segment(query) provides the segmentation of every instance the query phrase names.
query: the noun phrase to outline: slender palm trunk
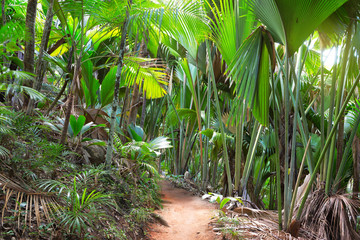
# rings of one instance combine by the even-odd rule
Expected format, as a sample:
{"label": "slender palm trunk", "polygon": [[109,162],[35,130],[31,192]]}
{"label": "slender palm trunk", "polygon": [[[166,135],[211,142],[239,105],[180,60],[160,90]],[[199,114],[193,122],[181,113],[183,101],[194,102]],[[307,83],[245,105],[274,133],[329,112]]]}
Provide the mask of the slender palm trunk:
{"label": "slender palm trunk", "polygon": [[142,112],[140,124],[141,127],[144,128],[144,123],[146,115],[146,101],[147,103],[146,96],[146,92],[144,92],[142,106]]}
{"label": "slender palm trunk", "polygon": [[342,155],[343,157],[344,147],[344,118],[345,118],[344,114],[342,114],[341,119],[339,124],[338,135],[336,147],[337,151],[336,164],[336,172],[338,171],[341,163]]}
{"label": "slender palm trunk", "polygon": [[[53,8],[54,0],[50,0],[49,3],[48,9],[45,22],[40,48],[37,65],[36,66],[36,78],[33,87],[35,90],[40,91],[47,66],[47,62],[43,60],[44,53],[47,51],[48,43],[51,30],[52,23],[53,17]],[[30,100],[27,111],[27,114],[30,114],[34,106],[34,100]]]}
{"label": "slender palm trunk", "polygon": [[138,110],[139,92],[139,85],[135,83],[133,91],[132,96],[130,107],[129,120],[128,124],[136,124],[136,119]]}
{"label": "slender palm trunk", "polygon": [[353,185],[353,196],[357,198],[358,196],[359,191],[360,167],[360,138],[356,136],[355,136],[352,144],[353,162],[353,180],[354,178]]}
{"label": "slender palm trunk", "polygon": [[[1,5],[2,21],[2,25],[3,27],[6,23],[5,8],[5,0],[3,0],[1,1]],[[5,64],[6,60],[6,49],[5,46],[3,51],[4,53],[3,60],[3,64]]]}
{"label": "slender palm trunk", "polygon": [[[36,18],[37,4],[38,0],[28,0],[27,10],[26,15],[26,23],[25,21],[26,27],[25,41],[24,62],[24,71],[31,72],[29,73],[34,73],[34,68],[35,40],[35,24]],[[29,102],[29,96],[25,95],[24,98],[24,102],[23,107],[24,111],[27,107]],[[32,86],[31,82],[30,80],[26,80],[24,84],[26,86]]]}
{"label": "slender palm trunk", "polygon": [[71,87],[70,88],[68,100],[67,99],[68,103],[66,109],[65,117],[64,126],[62,130],[61,138],[60,143],[64,145],[66,142],[67,134],[71,112],[73,108],[76,95],[75,97],[74,93],[75,83],[77,82],[80,74],[80,67],[81,59],[80,56],[76,61],[75,63],[75,67],[74,74]]}
{"label": "slender palm trunk", "polygon": [[63,85],[63,86],[60,91],[57,95],[52,103],[46,112],[45,115],[48,115],[55,106],[62,95],[65,91],[66,88],[69,81],[70,80],[66,80]]}
{"label": "slender palm trunk", "polygon": [[69,123],[71,112],[73,105],[73,103],[74,95],[70,92],[68,100],[68,103],[66,107],[65,119],[64,124],[61,135],[60,144],[65,145],[66,142],[67,134]]}
{"label": "slender palm trunk", "polygon": [[128,7],[126,11],[126,17],[124,23],[123,23],[121,40],[120,45],[120,50],[118,62],[118,66],[116,74],[115,86],[114,93],[114,97],[112,105],[112,109],[110,123],[109,137],[107,146],[106,159],[106,164],[107,168],[110,168],[112,160],[113,150],[113,145],[115,126],[115,122],[117,109],[119,102],[119,92],[121,76],[123,64],[125,49],[126,38],[128,27],[130,15],[130,9],[132,5],[132,0],[128,0]]}

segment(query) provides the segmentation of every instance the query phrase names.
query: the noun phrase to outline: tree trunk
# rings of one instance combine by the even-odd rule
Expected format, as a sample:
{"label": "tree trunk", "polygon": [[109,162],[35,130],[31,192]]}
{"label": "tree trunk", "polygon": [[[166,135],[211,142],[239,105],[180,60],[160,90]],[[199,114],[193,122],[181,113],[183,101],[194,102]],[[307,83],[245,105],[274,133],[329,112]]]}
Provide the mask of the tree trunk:
{"label": "tree trunk", "polygon": [[69,125],[69,121],[71,113],[72,107],[73,109],[74,97],[74,89],[79,76],[80,71],[81,57],[79,57],[75,62],[75,68],[72,82],[69,93],[68,102],[66,110],[65,119],[63,129],[62,131],[60,143],[64,145],[66,143],[67,133]]}
{"label": "tree trunk", "polygon": [[[3,27],[6,23],[5,8],[5,0],[3,0],[1,1],[1,5],[2,21],[2,25]],[[3,64],[6,65],[6,48],[5,46],[3,51],[4,55],[3,57],[2,61],[3,59]],[[2,71],[1,69],[1,74],[3,74]]]}
{"label": "tree trunk", "polygon": [[[36,18],[37,4],[37,0],[28,0],[27,10],[26,15],[26,23],[25,21],[26,27],[25,40],[24,63],[24,71],[31,72],[29,73],[34,73],[34,64],[35,42],[35,24]],[[25,94],[24,98],[24,102],[23,107],[24,111],[27,107],[29,102],[29,96]],[[32,86],[32,85],[30,80],[26,80],[24,84],[24,85],[29,87]]]}
{"label": "tree trunk", "polygon": [[336,149],[337,149],[336,167],[336,172],[338,171],[340,166],[342,157],[343,157],[344,143],[344,114],[342,114],[341,119],[339,123],[338,136]]}
{"label": "tree trunk", "polygon": [[141,127],[144,128],[144,124],[146,113],[146,92],[145,90],[143,97],[142,108],[142,112],[140,124]]}
{"label": "tree trunk", "polygon": [[126,87],[125,96],[124,98],[122,110],[120,119],[119,128],[121,129],[123,125],[124,120],[126,111],[127,111],[128,105],[128,101],[129,89],[130,88]]}
{"label": "tree trunk", "polygon": [[128,124],[136,124],[136,120],[138,107],[139,95],[139,85],[135,83],[132,96],[130,107],[129,120]]}
{"label": "tree trunk", "polygon": [[69,121],[71,113],[71,111],[73,104],[73,99],[74,97],[71,90],[69,94],[68,103],[66,109],[65,119],[61,135],[60,144],[65,145],[66,142],[68,129],[69,125]]}
{"label": "tree trunk", "polygon": [[358,196],[359,188],[360,170],[360,138],[359,138],[355,135],[352,145],[353,161],[353,180],[354,178],[353,187],[353,196],[357,198]]}
{"label": "tree trunk", "polygon": [[67,85],[69,81],[70,80],[66,80],[64,83],[64,84],[60,91],[57,95],[56,97],[48,109],[45,114],[45,116],[49,115],[49,114],[51,111],[55,106],[62,95],[65,91]]}
{"label": "tree trunk", "polygon": [[124,23],[123,23],[121,40],[120,45],[120,50],[117,68],[115,84],[114,93],[114,98],[112,104],[112,109],[110,123],[109,137],[107,146],[106,159],[106,168],[110,168],[112,160],[113,148],[113,143],[115,127],[115,121],[117,109],[119,102],[119,92],[121,76],[122,69],[123,65],[123,61],[125,50],[126,37],[128,28],[130,13],[130,9],[132,5],[132,0],[128,0],[128,7],[126,11],[126,17]]}
{"label": "tree trunk", "polygon": [[[37,65],[36,66],[36,78],[33,87],[35,90],[40,91],[45,73],[47,68],[47,62],[43,60],[43,56],[45,51],[47,51],[48,42],[52,24],[53,16],[53,6],[54,0],[49,0],[49,4],[45,22],[40,48]],[[34,100],[30,100],[27,111],[27,114],[30,114],[34,106]]]}
{"label": "tree trunk", "polygon": [[[69,56],[66,69],[67,69],[68,73],[68,76],[67,74],[65,82],[62,88],[58,94],[49,108],[45,114],[46,115],[48,115],[52,109],[53,109],[64,92],[65,92],[67,85],[70,81],[70,77],[69,77],[71,73],[72,59],[74,52],[74,47],[71,47],[69,51]],[[50,54],[49,51],[50,51],[49,49],[48,54]]]}

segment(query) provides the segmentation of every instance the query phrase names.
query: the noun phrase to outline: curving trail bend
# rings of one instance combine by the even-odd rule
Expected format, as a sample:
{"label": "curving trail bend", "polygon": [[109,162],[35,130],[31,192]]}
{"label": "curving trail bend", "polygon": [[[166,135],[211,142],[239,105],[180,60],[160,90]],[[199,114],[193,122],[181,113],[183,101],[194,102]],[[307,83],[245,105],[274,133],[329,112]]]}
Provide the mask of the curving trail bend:
{"label": "curving trail bend", "polygon": [[173,187],[170,182],[164,180],[160,183],[164,209],[155,211],[155,213],[160,215],[169,225],[169,227],[164,226],[157,223],[150,226],[150,239],[155,240],[211,240],[220,239],[222,238],[216,235],[209,226],[209,224],[216,211],[216,206],[208,202],[203,200],[199,197],[193,195],[185,190]]}

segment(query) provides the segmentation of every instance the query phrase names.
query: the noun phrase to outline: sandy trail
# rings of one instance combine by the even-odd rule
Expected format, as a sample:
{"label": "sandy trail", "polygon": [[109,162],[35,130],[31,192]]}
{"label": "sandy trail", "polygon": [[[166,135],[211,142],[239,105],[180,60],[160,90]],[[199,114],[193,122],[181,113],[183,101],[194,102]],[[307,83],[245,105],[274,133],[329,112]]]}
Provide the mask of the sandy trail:
{"label": "sandy trail", "polygon": [[150,227],[150,239],[155,240],[209,240],[220,239],[220,237],[215,235],[208,225],[212,216],[214,216],[216,210],[216,206],[201,199],[200,197],[194,196],[190,193],[182,189],[175,188],[167,181],[163,180],[160,184],[162,190],[161,192],[163,196],[163,209],[156,211],[157,214],[161,215],[164,220],[166,220],[170,227],[168,227],[158,224],[152,224]]}

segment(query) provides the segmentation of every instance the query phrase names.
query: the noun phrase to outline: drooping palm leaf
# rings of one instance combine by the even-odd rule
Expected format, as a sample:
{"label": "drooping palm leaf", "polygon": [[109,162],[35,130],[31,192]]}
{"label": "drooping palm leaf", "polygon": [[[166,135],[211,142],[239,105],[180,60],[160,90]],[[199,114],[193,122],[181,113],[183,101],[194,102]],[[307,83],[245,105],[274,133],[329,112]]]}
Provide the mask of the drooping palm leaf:
{"label": "drooping palm leaf", "polygon": [[266,43],[266,32],[262,28],[258,28],[252,33],[250,37],[245,40],[237,52],[233,62],[230,64],[229,69],[230,74],[235,82],[236,86],[235,92],[236,92],[235,104],[233,105],[232,114],[237,115],[239,110],[238,106],[242,106],[244,98],[253,110],[254,115],[261,124],[267,126],[268,122],[269,100],[270,90],[269,71],[270,73],[269,52]]}
{"label": "drooping palm leaf", "polygon": [[244,1],[227,1],[223,0],[219,1],[220,9],[217,5],[214,0],[212,2],[208,1],[206,2],[209,7],[213,17],[211,20],[212,24],[211,23],[212,34],[210,37],[216,44],[222,55],[222,57],[228,65],[232,62],[235,56],[236,52],[245,38],[247,38],[254,29],[255,18],[249,10],[249,5]]}
{"label": "drooping palm leaf", "polygon": [[180,119],[180,120],[184,120],[189,121],[190,125],[193,126],[196,121],[196,116],[197,118],[196,112],[195,110],[186,108],[182,108],[180,109],[176,109],[176,113],[175,110],[173,110],[168,113],[166,117],[166,122],[171,126],[177,126],[179,123],[179,117]]}
{"label": "drooping palm leaf", "polygon": [[163,8],[153,9],[149,10],[150,12],[149,16],[152,16],[152,20],[158,27],[160,31],[174,39],[184,47],[187,51],[190,57],[196,60],[197,52],[200,43],[205,37],[209,33],[209,28],[205,16],[205,14],[202,9],[201,3],[187,0],[188,1],[170,1],[167,7]]}
{"label": "drooping palm leaf", "polygon": [[134,57],[129,57],[124,59],[125,65],[124,74],[125,76],[124,83],[130,86],[136,83],[142,88],[144,93],[146,90],[146,97],[149,99],[154,98],[158,98],[162,97],[167,93],[163,86],[167,85],[166,74],[164,68],[160,65],[156,63],[153,59],[149,59]]}

